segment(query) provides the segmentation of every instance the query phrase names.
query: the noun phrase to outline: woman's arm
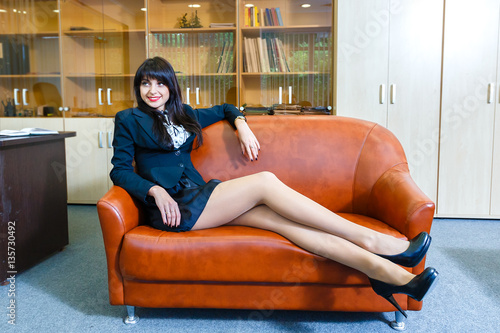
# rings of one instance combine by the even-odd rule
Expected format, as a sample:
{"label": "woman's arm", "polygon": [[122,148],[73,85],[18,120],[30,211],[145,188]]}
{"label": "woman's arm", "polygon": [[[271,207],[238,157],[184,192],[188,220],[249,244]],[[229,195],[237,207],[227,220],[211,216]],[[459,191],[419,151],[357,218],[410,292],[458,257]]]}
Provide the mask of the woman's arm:
{"label": "woman's arm", "polygon": [[242,153],[247,155],[251,161],[258,158],[258,152],[260,149],[260,145],[257,139],[249,127],[242,113],[234,106],[230,104],[223,104],[210,108],[193,110],[202,128],[210,125],[223,119],[226,119],[238,132]]}
{"label": "woman's arm", "polygon": [[123,111],[116,114],[115,119],[115,126],[113,143],[114,153],[111,162],[113,164],[113,168],[110,173],[110,177],[114,184],[123,188],[132,195],[142,201],[146,203],[148,192],[155,184],[141,177],[134,170],[133,163],[135,152],[134,140],[127,119],[130,113]]}
{"label": "woman's arm", "polygon": [[192,109],[188,106],[195,115],[197,120],[201,126],[203,128],[222,120],[225,119],[236,129],[235,125],[235,121],[238,117],[242,117],[243,115],[234,105],[228,104],[224,104],[215,106],[210,108]]}
{"label": "woman's arm", "polygon": [[238,137],[240,141],[240,144],[243,154],[247,154],[251,161],[258,159],[258,153],[260,150],[260,144],[244,118],[239,118],[235,120],[235,126],[238,132]]}
{"label": "woman's arm", "polygon": [[180,210],[177,203],[168,193],[164,188],[158,185],[154,185],[156,186],[151,187],[147,194],[153,197],[157,206],[160,211],[163,223],[171,227],[178,227],[180,223],[181,219],[181,215]]}

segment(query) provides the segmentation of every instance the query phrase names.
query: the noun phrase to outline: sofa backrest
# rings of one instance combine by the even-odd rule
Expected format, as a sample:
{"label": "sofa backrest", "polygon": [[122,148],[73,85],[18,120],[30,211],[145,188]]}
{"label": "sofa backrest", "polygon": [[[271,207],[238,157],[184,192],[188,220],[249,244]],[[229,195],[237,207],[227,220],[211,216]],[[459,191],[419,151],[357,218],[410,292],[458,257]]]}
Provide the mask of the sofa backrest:
{"label": "sofa backrest", "polygon": [[239,141],[230,125],[226,122],[219,122],[206,128],[204,132],[204,145],[193,152],[192,157],[195,166],[206,180],[215,179],[226,180],[262,171],[271,171],[284,183],[335,212],[366,213],[366,203],[373,186],[383,173],[397,164],[406,163],[406,158],[399,142],[394,135],[380,125],[358,119],[334,116],[270,116],[248,117],[248,124],[262,145],[258,160],[252,162],[242,155]]}

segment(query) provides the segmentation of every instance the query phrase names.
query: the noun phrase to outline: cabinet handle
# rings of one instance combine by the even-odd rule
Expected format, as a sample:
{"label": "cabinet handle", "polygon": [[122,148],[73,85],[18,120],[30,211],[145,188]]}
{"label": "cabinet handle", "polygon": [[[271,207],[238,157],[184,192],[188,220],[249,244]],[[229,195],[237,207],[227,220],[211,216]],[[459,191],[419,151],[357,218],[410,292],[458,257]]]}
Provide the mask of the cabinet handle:
{"label": "cabinet handle", "polygon": [[189,96],[190,92],[190,88],[188,88],[190,87],[186,88],[186,97],[187,95],[186,100],[186,104],[190,105],[188,104],[190,104],[190,98]]}
{"label": "cabinet handle", "polygon": [[27,95],[28,89],[23,89],[22,92],[23,105],[27,106],[28,105],[27,100]]}
{"label": "cabinet handle", "polygon": [[103,132],[101,131],[100,130],[98,134],[99,148],[103,148],[103,144],[102,139]]}
{"label": "cabinet handle", "polygon": [[108,105],[112,105],[111,98],[111,93],[112,89],[111,88],[107,88],[107,97]]}
{"label": "cabinet handle", "polygon": [[20,105],[20,104],[17,97],[18,97],[18,95],[19,89],[15,88],[14,91],[13,96],[14,94],[14,104],[16,105]]}
{"label": "cabinet handle", "polygon": [[391,104],[395,104],[396,102],[396,86],[397,85],[393,84],[391,86]]}
{"label": "cabinet handle", "polygon": [[386,87],[385,84],[381,84],[379,88],[379,103],[381,104],[385,104],[386,91]]}
{"label": "cabinet handle", "polygon": [[289,104],[292,104],[292,86],[289,86]]}
{"label": "cabinet handle", "polygon": [[112,131],[108,131],[108,148],[112,148]]}
{"label": "cabinet handle", "polygon": [[282,88],[280,85],[279,90],[279,103],[277,104],[282,104]]}
{"label": "cabinet handle", "polygon": [[487,103],[490,104],[493,102],[494,90],[495,84],[493,83],[489,83],[488,86],[488,90]]}
{"label": "cabinet handle", "polygon": [[102,100],[102,93],[103,89],[101,88],[99,88],[98,91],[98,99],[99,105],[103,105]]}
{"label": "cabinet handle", "polygon": [[199,93],[200,89],[198,86],[196,89],[196,103],[197,105],[200,104],[199,99]]}

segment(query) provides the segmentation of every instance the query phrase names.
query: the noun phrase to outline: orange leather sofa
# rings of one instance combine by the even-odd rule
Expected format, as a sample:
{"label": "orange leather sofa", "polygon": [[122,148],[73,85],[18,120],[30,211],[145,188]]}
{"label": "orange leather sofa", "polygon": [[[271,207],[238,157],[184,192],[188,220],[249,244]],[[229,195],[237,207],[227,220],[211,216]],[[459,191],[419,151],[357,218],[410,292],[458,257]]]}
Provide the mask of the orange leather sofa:
{"label": "orange leather sofa", "polygon": [[[172,233],[157,230],[145,225],[140,204],[121,188],[114,186],[97,204],[107,257],[109,296],[111,305],[126,305],[130,316],[125,320],[134,322],[134,307],[254,309],[258,311],[282,310],[304,310],[386,312],[395,310],[387,301],[373,292],[367,277],[358,271],[307,252],[275,233],[248,227],[225,226],[208,230]],[[430,232],[434,211],[434,203],[419,189],[410,176],[405,155],[400,144],[393,134],[381,126],[367,121],[333,116],[263,116],[248,118],[248,123],[260,141],[262,148],[257,161],[250,162],[242,155],[237,137],[227,122],[216,123],[205,130],[203,146],[192,153],[193,162],[206,180],[214,178],[225,180],[266,170],[272,172],[286,184],[349,220],[385,233],[409,240],[422,231]],[[404,295],[394,295],[404,310],[420,310],[422,305]],[[416,274],[423,271],[425,260],[412,270]],[[403,325],[401,315],[394,325]]]}

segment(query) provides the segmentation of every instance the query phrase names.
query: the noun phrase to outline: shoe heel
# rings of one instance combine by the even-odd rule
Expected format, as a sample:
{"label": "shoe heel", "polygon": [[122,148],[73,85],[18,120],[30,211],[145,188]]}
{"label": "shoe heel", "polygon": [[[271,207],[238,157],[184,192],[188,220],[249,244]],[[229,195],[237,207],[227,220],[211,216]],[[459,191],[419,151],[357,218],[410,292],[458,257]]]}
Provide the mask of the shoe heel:
{"label": "shoe heel", "polygon": [[406,313],[400,306],[396,300],[394,299],[393,295],[389,295],[391,296],[384,297],[385,299],[398,309],[398,311],[402,313],[407,319],[408,317]]}

